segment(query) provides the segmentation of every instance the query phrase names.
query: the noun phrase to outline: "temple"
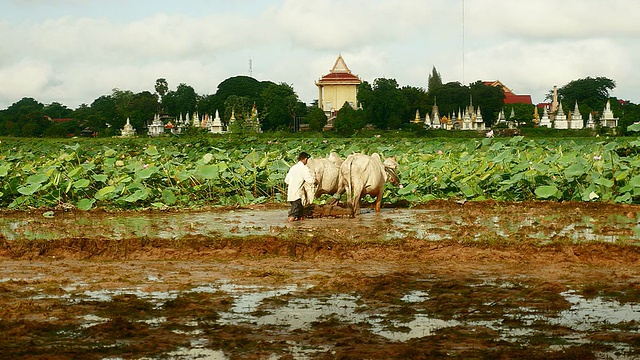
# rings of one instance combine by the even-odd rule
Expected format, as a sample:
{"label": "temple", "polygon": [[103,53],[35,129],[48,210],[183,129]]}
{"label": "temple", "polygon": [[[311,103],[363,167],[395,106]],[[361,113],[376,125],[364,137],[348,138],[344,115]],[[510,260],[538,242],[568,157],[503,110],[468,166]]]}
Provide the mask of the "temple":
{"label": "temple", "polygon": [[126,121],[126,123],[121,131],[121,137],[131,137],[135,136],[136,132],[132,125],[130,123],[130,118],[128,117]]}
{"label": "temple", "polygon": [[563,110],[562,103],[560,102],[558,106],[558,109],[555,115],[553,122],[556,129],[569,129],[569,122]]}
{"label": "temple", "polygon": [[579,110],[577,100],[575,104],[574,110],[571,114],[569,121],[569,128],[572,129],[581,129],[584,127],[584,123],[583,118]]}
{"label": "temple", "polygon": [[214,133],[224,133],[225,131],[219,115],[219,111],[217,109],[215,115],[214,120],[209,123],[209,132]]}
{"label": "temple", "polygon": [[514,93],[511,89],[506,86],[499,80],[493,81],[484,81],[483,84],[487,86],[492,86],[501,88],[504,94],[504,104],[512,104],[517,103],[532,104],[531,95],[519,95]]}
{"label": "temple", "polygon": [[343,106],[345,102],[355,109],[358,107],[357,100],[357,88],[362,82],[358,76],[352,74],[341,55],[339,55],[331,71],[315,82],[318,89],[318,107],[323,110],[331,122],[339,109]]}
{"label": "temple", "polygon": [[600,126],[605,127],[617,127],[618,125],[618,118],[615,118],[610,106],[610,99],[609,101],[608,99],[600,119]]}
{"label": "temple", "polygon": [[151,136],[158,136],[164,134],[165,125],[164,124],[161,120],[159,114],[155,114],[153,122],[148,126],[148,135]]}

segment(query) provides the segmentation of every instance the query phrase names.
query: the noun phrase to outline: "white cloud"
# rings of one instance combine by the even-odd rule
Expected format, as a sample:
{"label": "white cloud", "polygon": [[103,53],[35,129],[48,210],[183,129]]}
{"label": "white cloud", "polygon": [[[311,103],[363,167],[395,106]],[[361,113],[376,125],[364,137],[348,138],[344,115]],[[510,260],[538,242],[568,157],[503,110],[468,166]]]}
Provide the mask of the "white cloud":
{"label": "white cloud", "polygon": [[0,23],[0,109],[5,108],[26,95],[46,104],[57,101],[74,108],[118,88],[135,91],[154,91],[155,79],[165,77],[173,90],[180,82],[190,85],[200,94],[214,94],[219,83],[232,76],[249,74],[249,58],[253,63],[253,76],[258,79],[292,84],[302,101],[309,102],[318,96],[314,81],[328,72],[340,53],[354,73],[370,83],[379,77],[395,78],[399,84],[424,87],[434,65],[446,82],[499,79],[519,93],[530,94],[539,102],[554,84],[561,86],[572,80],[588,76],[607,76],[618,83],[615,95],[640,102],[640,79],[633,67],[639,60],[640,46],[635,40],[640,34],[633,15],[640,12],[640,2],[628,0],[570,0],[566,1],[542,0],[532,2],[497,0],[464,0],[464,70],[463,74],[462,0],[347,0],[215,1],[193,0],[190,6],[178,6],[173,2],[129,1],[116,0],[113,7],[100,1],[80,0],[44,2],[32,1],[12,1]]}

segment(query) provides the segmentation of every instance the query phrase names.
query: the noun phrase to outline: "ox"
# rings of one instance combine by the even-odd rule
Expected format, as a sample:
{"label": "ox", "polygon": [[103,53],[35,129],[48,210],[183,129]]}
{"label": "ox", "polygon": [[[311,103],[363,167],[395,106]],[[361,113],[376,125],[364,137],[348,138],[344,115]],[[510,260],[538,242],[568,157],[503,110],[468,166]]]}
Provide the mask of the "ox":
{"label": "ox", "polygon": [[388,158],[383,162],[378,154],[375,153],[370,156],[362,154],[352,154],[347,157],[340,167],[340,179],[343,187],[346,191],[347,195],[347,201],[352,217],[359,213],[360,207],[360,199],[368,194],[375,198],[375,211],[380,212],[381,203],[384,190],[384,186],[387,181],[395,185],[399,184],[399,179],[396,173],[398,165],[395,158]]}
{"label": "ox", "polygon": [[[340,188],[340,183],[339,179],[340,173],[340,166],[343,161],[336,153],[332,152],[327,158],[322,158],[318,159],[312,158],[308,160],[307,164],[316,180],[316,184],[305,184],[304,189],[305,196],[303,200],[303,205],[310,205],[316,197],[326,194],[332,195],[337,194],[341,195],[345,191]],[[335,202],[333,198],[331,202]]]}

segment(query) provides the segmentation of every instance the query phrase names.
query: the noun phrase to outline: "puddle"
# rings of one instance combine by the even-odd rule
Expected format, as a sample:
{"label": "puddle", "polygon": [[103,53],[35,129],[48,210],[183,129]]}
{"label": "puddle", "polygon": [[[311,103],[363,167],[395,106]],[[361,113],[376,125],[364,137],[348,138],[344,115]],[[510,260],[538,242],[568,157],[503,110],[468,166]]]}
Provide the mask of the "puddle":
{"label": "puddle", "polygon": [[[251,326],[257,330],[279,328],[288,333],[298,333],[313,330],[316,324],[328,321],[364,327],[374,334],[393,342],[406,342],[412,339],[432,336],[439,330],[459,326],[469,328],[484,327],[495,331],[499,340],[515,344],[527,343],[531,338],[549,336],[544,329],[550,326],[561,326],[571,330],[560,336],[567,346],[591,343],[590,334],[602,331],[611,331],[611,326],[627,324],[629,333],[640,333],[635,324],[640,323],[640,303],[624,303],[601,297],[585,298],[572,289],[559,294],[572,306],[565,310],[545,315],[538,309],[523,306],[503,309],[505,314],[494,317],[489,311],[487,320],[466,320],[462,317],[446,320],[429,313],[426,306],[419,305],[431,300],[428,291],[414,290],[397,294],[397,301],[391,300],[385,304],[371,305],[357,294],[335,293],[322,296],[308,296],[308,291],[313,286],[302,284],[284,284],[279,286],[245,285],[236,284],[226,280],[198,285],[186,290],[160,291],[144,291],[137,287],[111,290],[85,290],[85,283],[69,284],[59,287],[62,292],[51,295],[37,294],[32,300],[47,298],[63,300],[72,304],[84,301],[108,302],[117,296],[132,295],[153,303],[156,309],[161,309],[166,302],[184,294],[193,293],[206,293],[233,299],[227,310],[218,312],[217,326]],[[156,358],[199,359],[228,359],[224,352],[207,348],[208,340],[204,338],[208,324],[202,324],[197,320],[189,320],[182,324],[189,329],[173,329],[174,333],[191,337],[190,346],[181,348]],[[315,354],[331,351],[331,345],[310,346],[287,342],[288,350],[295,360],[310,358]],[[80,330],[105,323],[110,320],[90,313],[78,317]],[[498,282],[487,280],[478,284],[470,284],[469,287],[491,287],[503,289],[524,286],[516,282]],[[393,315],[399,302],[413,306],[416,313],[402,320]],[[167,316],[151,316],[147,319],[135,320],[153,328],[168,325]],[[609,341],[610,345],[623,353],[630,353],[623,343]]]}
{"label": "puddle", "polygon": [[0,218],[0,234],[9,240],[24,239],[39,239],[43,240],[65,238],[106,239],[147,238],[178,239],[188,236],[240,236],[273,234],[290,229],[313,232],[317,228],[334,228],[338,231],[358,227],[364,227],[383,240],[392,240],[409,236],[428,241],[436,241],[455,238],[460,226],[477,226],[477,237],[484,233],[497,235],[505,238],[523,232],[530,238],[543,242],[556,237],[568,237],[577,242],[588,241],[640,243],[640,226],[624,216],[611,216],[606,220],[607,234],[600,233],[601,225],[587,215],[579,222],[566,224],[559,230],[546,229],[537,225],[542,219],[527,218],[516,220],[507,215],[488,214],[478,219],[472,224],[466,224],[463,219],[455,216],[443,219],[443,212],[436,210],[404,209],[385,209],[379,214],[365,210],[357,219],[339,218],[317,218],[295,223],[285,223],[286,210],[242,210],[222,212],[170,213],[157,214],[153,213],[129,214],[119,216],[115,214],[100,219],[85,217],[80,213],[62,215],[52,218],[37,217],[26,219]]}
{"label": "puddle", "polygon": [[572,304],[570,309],[561,312],[556,319],[552,319],[551,323],[568,327],[580,331],[588,331],[599,328],[604,325],[615,325],[623,323],[627,323],[640,322],[640,304],[628,303],[624,304],[603,298],[586,299],[572,291],[568,291],[560,294],[568,301]]}

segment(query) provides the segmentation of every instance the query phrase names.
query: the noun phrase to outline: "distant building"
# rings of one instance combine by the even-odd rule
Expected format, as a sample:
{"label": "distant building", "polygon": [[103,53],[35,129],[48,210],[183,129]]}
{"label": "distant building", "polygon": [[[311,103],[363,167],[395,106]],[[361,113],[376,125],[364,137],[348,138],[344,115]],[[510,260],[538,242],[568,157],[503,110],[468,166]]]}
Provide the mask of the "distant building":
{"label": "distant building", "polygon": [[484,81],[483,84],[487,86],[491,86],[498,87],[502,89],[505,96],[504,100],[504,104],[512,104],[519,103],[528,104],[532,104],[531,95],[517,95],[510,89],[498,80],[494,81]]}
{"label": "distant building", "polygon": [[350,71],[340,54],[329,74],[324,75],[315,83],[318,88],[318,107],[322,109],[331,121],[337,112],[346,102],[356,110],[358,106],[357,101],[357,88],[362,82],[359,77],[355,75]]}

